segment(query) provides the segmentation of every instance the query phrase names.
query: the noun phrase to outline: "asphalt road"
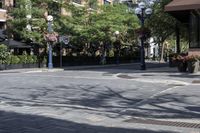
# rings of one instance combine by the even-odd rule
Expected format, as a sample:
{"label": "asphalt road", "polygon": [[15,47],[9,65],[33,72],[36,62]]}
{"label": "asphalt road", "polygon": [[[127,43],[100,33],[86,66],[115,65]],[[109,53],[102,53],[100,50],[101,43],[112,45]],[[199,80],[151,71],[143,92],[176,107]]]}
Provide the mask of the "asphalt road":
{"label": "asphalt road", "polygon": [[182,74],[177,73],[173,70],[166,71],[165,69],[152,69],[152,71],[144,71],[113,68],[85,70],[69,70],[62,72],[45,72],[39,73],[35,72],[5,73],[0,73],[0,133],[177,133],[199,133],[200,129],[196,128],[187,128],[154,124],[137,123],[129,121],[133,118],[152,119],[161,119],[167,121],[182,121],[196,123],[200,123],[200,102],[199,97],[200,95],[199,84],[193,84],[192,81],[199,79],[199,75],[194,75]]}

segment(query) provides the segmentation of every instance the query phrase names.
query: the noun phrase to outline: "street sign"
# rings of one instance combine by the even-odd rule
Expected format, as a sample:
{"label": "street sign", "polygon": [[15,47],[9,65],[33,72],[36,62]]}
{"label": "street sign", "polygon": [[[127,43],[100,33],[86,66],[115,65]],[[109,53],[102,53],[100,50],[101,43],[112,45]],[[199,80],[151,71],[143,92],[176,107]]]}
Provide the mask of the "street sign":
{"label": "street sign", "polygon": [[59,38],[59,42],[61,42],[65,44],[66,46],[68,44],[70,40],[69,37],[70,36],[60,36]]}

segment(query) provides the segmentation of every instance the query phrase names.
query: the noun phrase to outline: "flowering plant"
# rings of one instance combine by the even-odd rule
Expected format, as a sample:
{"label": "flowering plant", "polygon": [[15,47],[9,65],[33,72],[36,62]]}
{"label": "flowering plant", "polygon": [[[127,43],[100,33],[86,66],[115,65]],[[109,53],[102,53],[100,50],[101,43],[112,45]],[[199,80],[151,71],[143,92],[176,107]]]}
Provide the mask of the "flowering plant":
{"label": "flowering plant", "polygon": [[143,28],[139,28],[135,30],[135,33],[139,35],[140,39],[141,37],[148,38],[151,36],[151,30],[145,27]]}
{"label": "flowering plant", "polygon": [[45,34],[46,40],[52,42],[57,42],[58,40],[58,34],[54,32],[53,33],[49,33]]}
{"label": "flowering plant", "polygon": [[186,57],[188,56],[184,55],[177,55],[173,57],[172,56],[173,61],[182,62],[186,62]]}
{"label": "flowering plant", "polygon": [[190,55],[186,56],[186,59],[184,59],[188,62],[195,62],[199,60],[200,58],[199,56],[195,55]]}

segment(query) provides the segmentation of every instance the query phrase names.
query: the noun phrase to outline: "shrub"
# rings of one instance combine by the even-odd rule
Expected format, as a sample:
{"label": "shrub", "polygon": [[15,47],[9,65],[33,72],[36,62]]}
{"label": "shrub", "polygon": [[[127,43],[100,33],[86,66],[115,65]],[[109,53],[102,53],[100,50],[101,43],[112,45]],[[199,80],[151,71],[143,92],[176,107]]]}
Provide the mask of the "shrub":
{"label": "shrub", "polygon": [[28,59],[27,55],[18,55],[18,57],[20,60],[20,64],[27,64],[28,63]]}
{"label": "shrub", "polygon": [[0,44],[0,64],[6,64],[7,63],[7,59],[9,55],[8,49],[7,46],[2,44],[1,46]]}
{"label": "shrub", "polygon": [[114,54],[114,50],[112,48],[110,51],[109,49],[108,57],[114,57],[115,55]]}
{"label": "shrub", "polygon": [[37,56],[33,55],[32,54],[33,63],[37,63],[38,61]]}
{"label": "shrub", "polygon": [[34,62],[34,60],[32,55],[27,55],[27,62],[25,63],[30,64],[28,63],[33,64]]}
{"label": "shrub", "polygon": [[18,56],[12,55],[9,56],[10,60],[10,64],[19,64],[20,62],[20,58],[19,60]]}

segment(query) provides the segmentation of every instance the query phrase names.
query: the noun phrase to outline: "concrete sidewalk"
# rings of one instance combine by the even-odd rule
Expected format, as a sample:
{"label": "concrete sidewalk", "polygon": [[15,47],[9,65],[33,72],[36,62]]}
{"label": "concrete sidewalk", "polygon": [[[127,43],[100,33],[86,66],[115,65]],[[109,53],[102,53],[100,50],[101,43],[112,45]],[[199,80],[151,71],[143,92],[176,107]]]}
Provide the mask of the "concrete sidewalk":
{"label": "concrete sidewalk", "polygon": [[[0,73],[15,73],[32,72],[56,72],[66,70],[82,70],[99,69],[120,69],[139,70],[140,68],[140,63],[126,63],[124,64],[114,64],[98,65],[92,65],[76,66],[68,66],[60,68],[55,68],[51,69],[45,68],[32,68],[16,69],[4,70],[0,71]],[[167,63],[151,62],[147,62],[146,65],[147,65],[147,69],[152,68],[156,68],[169,66],[168,65]]]}
{"label": "concrete sidewalk", "polygon": [[45,72],[57,72],[64,71],[64,69],[62,68],[55,68],[51,69],[45,68],[25,68],[23,69],[16,69],[4,70],[0,71],[1,75],[3,73],[30,73]]}

